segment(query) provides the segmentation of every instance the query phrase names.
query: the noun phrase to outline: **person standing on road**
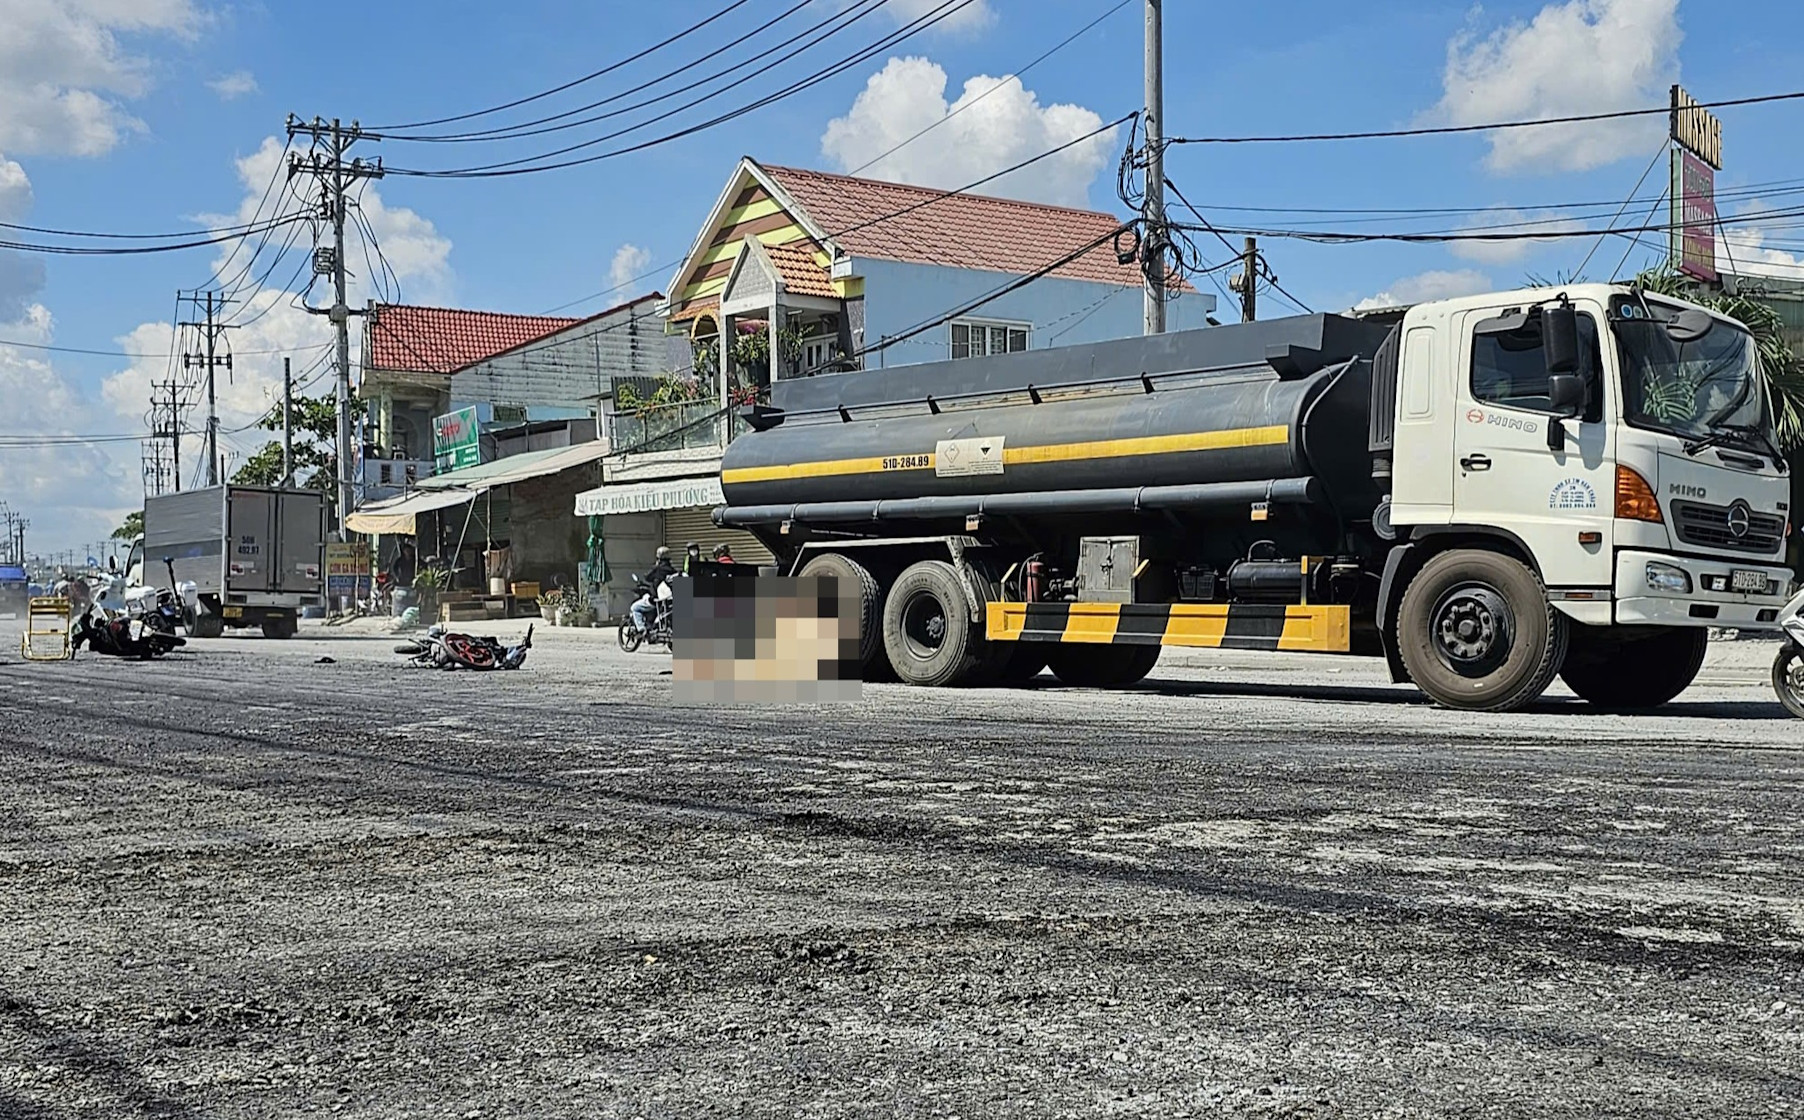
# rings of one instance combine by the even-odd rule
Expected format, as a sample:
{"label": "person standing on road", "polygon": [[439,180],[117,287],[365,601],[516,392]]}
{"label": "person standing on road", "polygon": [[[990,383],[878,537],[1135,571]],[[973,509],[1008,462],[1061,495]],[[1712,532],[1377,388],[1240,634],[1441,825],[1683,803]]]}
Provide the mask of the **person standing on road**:
{"label": "person standing on road", "polygon": [[693,577],[698,574],[698,568],[701,562],[701,553],[699,543],[691,541],[686,546],[686,553],[683,574]]}

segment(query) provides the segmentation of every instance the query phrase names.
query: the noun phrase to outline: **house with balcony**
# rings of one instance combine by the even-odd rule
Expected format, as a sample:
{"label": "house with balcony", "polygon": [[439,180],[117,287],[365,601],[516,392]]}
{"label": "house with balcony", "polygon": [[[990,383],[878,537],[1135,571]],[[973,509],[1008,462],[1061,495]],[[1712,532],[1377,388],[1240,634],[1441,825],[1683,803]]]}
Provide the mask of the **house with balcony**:
{"label": "house with balcony", "polygon": [[[761,164],[744,157],[735,168],[668,287],[667,328],[686,343],[689,359],[655,382],[619,382],[603,407],[611,448],[602,463],[603,486],[578,497],[577,514],[601,518],[611,565],[617,533],[623,562],[636,563],[646,546],[729,543],[739,560],[767,561],[770,554],[748,534],[713,527],[710,511],[723,501],[717,476],[724,446],[745,428],[739,412],[779,379],[877,367],[904,378],[912,364],[1091,342],[1137,334],[1142,330],[1142,280],[1137,264],[1122,261],[1112,234],[1123,220],[1111,214]],[[1216,300],[1185,285],[1175,288],[1167,319],[1174,331],[1207,326]]]}

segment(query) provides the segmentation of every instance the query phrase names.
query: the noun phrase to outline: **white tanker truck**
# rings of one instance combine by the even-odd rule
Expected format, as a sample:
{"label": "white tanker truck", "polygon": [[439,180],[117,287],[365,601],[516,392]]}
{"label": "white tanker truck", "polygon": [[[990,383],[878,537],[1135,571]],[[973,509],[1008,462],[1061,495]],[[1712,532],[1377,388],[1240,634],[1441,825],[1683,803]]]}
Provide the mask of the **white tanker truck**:
{"label": "white tanker truck", "polygon": [[1708,628],[1774,629],[1794,580],[1785,562],[1791,488],[1754,342],[1740,324],[1702,308],[1624,286],[1575,285],[1438,301],[1363,319],[1319,315],[1066,348],[780,381],[723,458],[721,524],[755,532],[793,575],[832,575],[862,590],[860,653],[869,672],[924,686],[1019,681],[1048,668],[1072,686],[1124,686],[1145,677],[1165,646],[1371,653],[1444,706],[1502,712],[1532,703],[1558,675],[1583,699],[1617,709],[1662,705],[1691,684],[1704,658]]}

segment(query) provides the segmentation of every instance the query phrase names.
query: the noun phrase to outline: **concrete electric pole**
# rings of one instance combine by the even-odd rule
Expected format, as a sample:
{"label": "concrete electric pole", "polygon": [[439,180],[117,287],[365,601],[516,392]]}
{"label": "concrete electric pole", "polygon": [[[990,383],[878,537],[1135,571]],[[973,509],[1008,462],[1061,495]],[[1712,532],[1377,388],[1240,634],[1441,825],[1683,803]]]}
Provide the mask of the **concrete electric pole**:
{"label": "concrete electric pole", "polygon": [[197,310],[204,310],[205,320],[181,322],[181,326],[193,328],[201,332],[201,352],[183,354],[183,369],[201,368],[204,376],[207,413],[204,435],[206,462],[204,486],[215,486],[222,482],[218,449],[218,420],[215,370],[222,367],[229,372],[232,368],[232,356],[228,353],[221,356],[218,352],[218,342],[229,328],[216,318],[231,303],[221,294],[209,291],[184,294],[180,298],[193,304]]}
{"label": "concrete electric pole", "polygon": [[1145,0],[1145,110],[1143,122],[1146,139],[1146,171],[1142,220],[1142,250],[1145,281],[1144,298],[1144,335],[1158,334],[1166,331],[1166,219],[1164,203],[1162,62],[1162,0]]}
{"label": "concrete electric pole", "polygon": [[287,123],[287,136],[307,135],[315,142],[315,149],[305,154],[296,153],[290,158],[289,175],[310,174],[321,183],[325,216],[332,224],[333,238],[329,261],[315,260],[315,273],[330,272],[334,287],[334,301],[329,309],[308,309],[328,315],[336,330],[338,428],[337,453],[339,540],[350,539],[345,523],[353,505],[351,398],[348,318],[354,313],[347,304],[344,233],[347,216],[347,186],[358,179],[379,179],[384,173],[379,159],[367,164],[360,159],[346,160],[348,149],[364,135],[355,120],[347,128],[336,118],[329,122],[317,117],[306,123],[291,115]]}
{"label": "concrete electric pole", "polygon": [[290,358],[284,356],[283,363],[284,374],[283,407],[283,455],[281,487],[286,488],[292,485],[293,473],[293,443],[292,438],[293,416],[293,385]]}
{"label": "concrete electric pole", "polygon": [[1237,290],[1240,296],[1242,308],[1242,322],[1252,322],[1256,321],[1259,270],[1260,264],[1256,238],[1247,236],[1242,257],[1242,271],[1239,278],[1241,282]]}

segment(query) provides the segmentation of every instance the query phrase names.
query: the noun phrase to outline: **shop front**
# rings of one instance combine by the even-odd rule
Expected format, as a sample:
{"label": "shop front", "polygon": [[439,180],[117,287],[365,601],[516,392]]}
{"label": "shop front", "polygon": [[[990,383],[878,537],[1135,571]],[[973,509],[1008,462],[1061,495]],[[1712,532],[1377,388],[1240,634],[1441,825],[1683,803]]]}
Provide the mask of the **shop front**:
{"label": "shop front", "polygon": [[715,545],[726,544],[737,563],[772,565],[775,557],[753,536],[741,531],[714,526],[711,511],[725,503],[717,474],[702,477],[608,484],[576,495],[575,515],[590,520],[590,554],[599,559],[604,584],[610,618],[623,616],[633,599],[634,577],[651,569],[658,546],[668,546],[679,563],[684,549],[690,541],[700,545],[705,556],[711,556]]}

